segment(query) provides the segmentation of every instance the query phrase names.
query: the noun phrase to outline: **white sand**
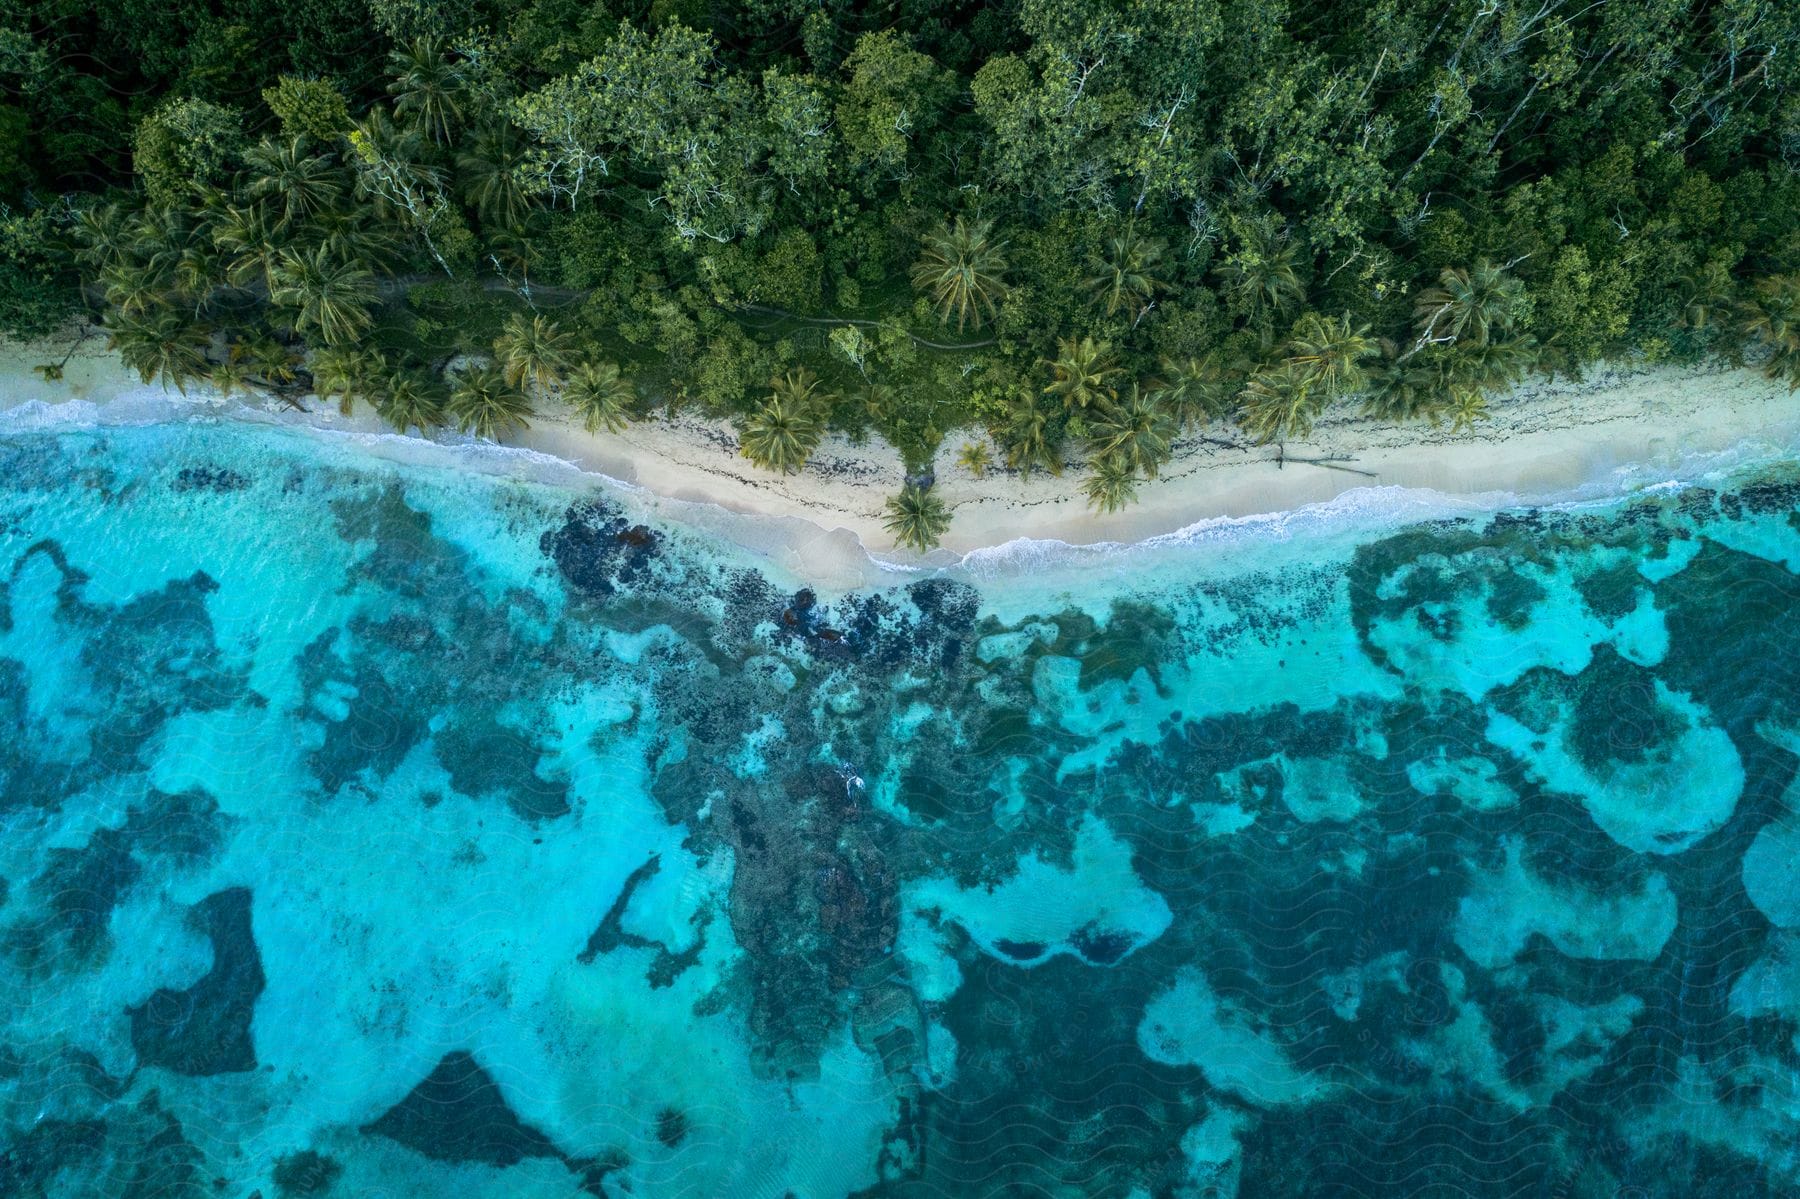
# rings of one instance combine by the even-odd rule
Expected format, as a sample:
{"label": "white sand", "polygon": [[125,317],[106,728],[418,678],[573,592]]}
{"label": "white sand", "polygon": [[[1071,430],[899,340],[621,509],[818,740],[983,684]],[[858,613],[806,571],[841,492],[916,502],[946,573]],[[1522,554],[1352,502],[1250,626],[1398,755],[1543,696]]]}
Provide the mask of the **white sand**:
{"label": "white sand", "polygon": [[[759,470],[736,453],[737,436],[729,424],[689,415],[635,425],[618,435],[589,434],[554,410],[506,441],[645,489],[658,513],[721,533],[826,586],[856,584],[885,566],[951,564],[969,551],[1029,539],[1076,545],[1144,540],[1215,518],[1291,511],[1370,486],[1421,489],[1487,506],[1616,494],[1642,485],[1695,476],[1739,458],[1800,452],[1800,396],[1750,370],[1717,367],[1598,370],[1583,383],[1528,384],[1494,406],[1492,419],[1467,432],[1364,420],[1349,410],[1331,414],[1307,440],[1288,444],[1284,465],[1274,447],[1249,445],[1235,429],[1222,424],[1185,436],[1158,480],[1139,485],[1139,503],[1110,517],[1092,514],[1079,493],[1080,469],[1025,479],[995,470],[978,479],[954,463],[970,433],[948,439],[938,457],[936,492],[954,511],[942,548],[923,559],[898,549],[882,526],[884,505],[904,481],[899,455],[877,438],[860,447],[830,436],[802,472],[786,477]],[[30,367],[62,358],[64,346],[0,347],[0,411],[40,400],[37,418],[56,422],[55,406],[82,399],[116,412],[101,419],[162,409],[160,389],[145,387],[93,338],[70,359],[61,382],[45,382]],[[382,427],[365,408],[348,421],[331,405],[308,400],[305,415],[259,400],[254,409],[198,390],[190,397],[196,406],[327,428],[372,432]]]}

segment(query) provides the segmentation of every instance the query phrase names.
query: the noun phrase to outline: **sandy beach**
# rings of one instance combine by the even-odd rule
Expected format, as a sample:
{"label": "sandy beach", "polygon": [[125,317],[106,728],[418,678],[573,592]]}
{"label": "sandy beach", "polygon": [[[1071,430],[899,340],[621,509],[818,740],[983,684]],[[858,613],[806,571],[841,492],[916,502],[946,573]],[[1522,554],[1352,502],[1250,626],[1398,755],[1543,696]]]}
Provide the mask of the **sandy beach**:
{"label": "sandy beach", "polygon": [[[981,436],[973,429],[948,437],[935,462],[936,490],[954,512],[941,548],[922,558],[896,546],[883,527],[884,505],[904,482],[899,454],[877,438],[858,446],[837,435],[828,437],[802,472],[784,477],[757,469],[737,453],[737,436],[730,424],[690,414],[633,425],[621,434],[589,434],[553,405],[504,444],[530,449],[639,489],[658,513],[727,535],[799,573],[849,585],[875,567],[949,566],[972,551],[1028,540],[1078,545],[1149,540],[1209,520],[1290,511],[1374,486],[1423,489],[1483,507],[1597,496],[1702,473],[1740,458],[1800,451],[1800,395],[1750,369],[1650,367],[1596,371],[1583,381],[1532,382],[1494,405],[1491,419],[1467,431],[1366,420],[1348,408],[1328,414],[1310,438],[1278,448],[1253,445],[1229,424],[1188,431],[1158,479],[1139,486],[1139,503],[1117,514],[1096,515],[1085,504],[1075,463],[1059,477],[1039,472],[1028,479],[997,469],[977,478],[954,461],[963,443]],[[76,348],[59,381],[45,381],[32,366],[64,357],[68,344],[0,348],[0,412],[30,404],[35,420],[59,424],[56,407],[77,402],[91,420],[166,409],[170,399],[203,410],[369,435],[388,431],[365,405],[347,419],[333,405],[308,399],[303,413],[259,397],[224,399],[200,387],[183,397],[140,382],[94,337]],[[432,439],[442,445],[468,444],[466,436],[443,432]]]}

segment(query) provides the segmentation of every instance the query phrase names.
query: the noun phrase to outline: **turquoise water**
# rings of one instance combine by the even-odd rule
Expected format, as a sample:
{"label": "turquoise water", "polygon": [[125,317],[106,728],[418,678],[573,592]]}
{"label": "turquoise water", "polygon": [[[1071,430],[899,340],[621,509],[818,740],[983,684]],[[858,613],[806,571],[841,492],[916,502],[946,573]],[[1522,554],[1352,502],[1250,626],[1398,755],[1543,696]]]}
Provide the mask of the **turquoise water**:
{"label": "turquoise water", "polygon": [[0,1194],[32,1196],[841,1196],[1732,1195],[1794,1193],[1800,1168],[1800,470],[1768,464],[1719,481],[1575,508],[1243,535],[1010,580],[949,575],[828,597],[693,532],[638,521],[609,492],[380,460],[347,443],[248,425],[172,424],[0,437]]}

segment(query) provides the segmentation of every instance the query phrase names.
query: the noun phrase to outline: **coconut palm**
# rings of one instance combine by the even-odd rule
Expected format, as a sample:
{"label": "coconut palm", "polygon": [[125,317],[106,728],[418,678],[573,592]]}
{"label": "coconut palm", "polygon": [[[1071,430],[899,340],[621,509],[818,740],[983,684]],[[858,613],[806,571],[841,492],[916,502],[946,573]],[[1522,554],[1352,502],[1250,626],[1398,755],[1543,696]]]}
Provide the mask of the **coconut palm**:
{"label": "coconut palm", "polygon": [[283,387],[294,382],[298,374],[296,359],[293,350],[264,330],[251,338],[236,342],[231,349],[232,357],[241,362],[250,375],[273,387]]}
{"label": "coconut palm", "polygon": [[392,231],[393,226],[369,219],[366,211],[344,208],[324,212],[316,216],[299,231],[307,246],[322,249],[331,257],[339,261],[356,262],[374,271],[390,273],[401,260],[401,244]]}
{"label": "coconut palm", "polygon": [[248,193],[253,199],[267,199],[286,221],[300,221],[336,206],[343,197],[343,176],[327,155],[310,153],[303,138],[278,140],[266,138],[244,154],[250,174]]}
{"label": "coconut palm", "polygon": [[1010,409],[1003,438],[1008,466],[1028,477],[1033,469],[1043,468],[1053,475],[1060,475],[1062,466],[1061,457],[1052,432],[1049,413],[1037,397],[1028,392],[1022,392],[1015,399]]}
{"label": "coconut palm", "polygon": [[1100,513],[1116,512],[1136,500],[1136,476],[1129,463],[1112,456],[1102,456],[1092,462],[1090,472],[1083,482],[1083,490],[1090,506]]}
{"label": "coconut palm", "polygon": [[1410,420],[1427,416],[1442,403],[1444,392],[1439,372],[1435,367],[1436,349],[1412,356],[1391,340],[1384,338],[1378,341],[1378,353],[1368,373],[1367,389],[1364,396],[1363,410],[1367,415],[1388,420]]}
{"label": "coconut palm", "polygon": [[1493,333],[1508,333],[1523,320],[1528,302],[1523,283],[1487,260],[1480,260],[1473,269],[1445,267],[1440,273],[1437,285],[1423,289],[1414,300],[1415,322],[1421,341],[1470,340],[1483,344]]}
{"label": "coconut palm", "polygon": [[556,323],[541,314],[514,313],[508,319],[500,335],[493,344],[496,357],[510,386],[525,389],[533,386],[546,391],[560,381],[571,360],[575,344],[574,336],[561,331]]}
{"label": "coconut palm", "polygon": [[1353,326],[1347,314],[1335,320],[1309,312],[1301,317],[1290,335],[1285,351],[1285,361],[1307,380],[1310,387],[1327,401],[1361,389],[1368,379],[1364,363],[1378,351],[1377,341],[1369,336],[1369,326]]}
{"label": "coconut palm", "polygon": [[805,408],[816,411],[829,406],[836,399],[809,368],[801,367],[771,379],[771,398],[780,398],[798,408]]}
{"label": "coconut palm", "polygon": [[289,239],[289,227],[270,203],[255,202],[247,204],[227,206],[213,225],[210,236],[221,253],[224,278],[237,287],[249,287],[259,284],[272,292],[276,272]]}
{"label": "coconut palm", "polygon": [[1201,357],[1190,356],[1180,359],[1162,359],[1163,376],[1160,399],[1180,428],[1203,424],[1226,414],[1232,410],[1242,386],[1242,378],[1224,368],[1222,355],[1216,351]]}
{"label": "coconut palm", "polygon": [[1451,394],[1446,410],[1453,431],[1465,431],[1489,415],[1487,394],[1475,387],[1463,386],[1455,389]]}
{"label": "coconut palm", "polygon": [[1004,254],[1005,243],[992,240],[992,221],[979,221],[971,225],[959,216],[952,225],[946,225],[925,238],[921,255],[910,274],[915,288],[927,294],[946,325],[954,315],[959,332],[972,323],[976,327],[995,316],[998,303],[1008,289],[1003,279],[1007,264]]}
{"label": "coconut palm", "polygon": [[315,332],[326,346],[348,343],[360,337],[374,323],[371,308],[377,296],[373,275],[357,263],[333,259],[323,246],[309,252],[294,250],[284,251],[275,271],[271,302],[291,310],[294,329],[303,336]]}
{"label": "coconut palm", "polygon": [[117,352],[128,366],[138,372],[145,384],[159,378],[164,386],[173,385],[184,394],[186,383],[206,375],[210,332],[183,313],[169,308],[159,308],[140,315],[114,310],[106,314],[105,321],[109,337],[108,348]]}
{"label": "coconut palm", "polygon": [[1730,310],[1731,301],[1736,289],[1727,265],[1723,261],[1713,260],[1681,280],[1681,310],[1678,320],[1682,326],[1698,330],[1711,327]]}
{"label": "coconut palm", "polygon": [[627,426],[630,406],[637,400],[636,390],[613,363],[584,362],[571,372],[562,394],[564,399],[582,418],[585,428],[591,433],[603,429],[616,434]]}
{"label": "coconut palm", "polygon": [[101,274],[107,304],[126,315],[140,316],[168,305],[176,289],[173,273],[136,259],[125,258],[115,262]]}
{"label": "coconut palm", "polygon": [[1215,270],[1235,307],[1261,335],[1265,345],[1271,340],[1275,318],[1304,302],[1306,289],[1299,272],[1298,250],[1285,230],[1277,228],[1273,217],[1266,216],[1246,222],[1240,228],[1238,248]]}
{"label": "coconut palm", "polygon": [[1136,231],[1135,226],[1128,226],[1123,232],[1108,239],[1097,271],[1083,282],[1092,300],[1109,317],[1122,312],[1135,318],[1149,305],[1157,291],[1166,286],[1161,274],[1166,243],[1159,239],[1145,238]]}
{"label": "coconut palm", "polygon": [[207,381],[222,396],[228,397],[240,391],[247,391],[249,384],[249,373],[241,362],[231,355],[223,362],[213,364],[207,372]]}
{"label": "coconut palm", "polygon": [[1768,277],[1757,281],[1750,296],[1739,308],[1738,331],[1747,339],[1768,350],[1775,359],[1779,360],[1800,350],[1800,274],[1785,274]]}
{"label": "coconut palm", "polygon": [[465,142],[456,157],[459,190],[465,201],[474,206],[485,226],[513,228],[523,223],[529,204],[515,169],[522,160],[524,150],[515,126],[504,120],[484,122]]}
{"label": "coconut palm", "polygon": [[386,422],[398,432],[404,433],[410,428],[417,428],[423,434],[445,423],[447,412],[445,402],[435,379],[404,372],[391,376],[373,403],[377,411]]}
{"label": "coconut palm", "polygon": [[1242,413],[1241,421],[1246,431],[1260,442],[1283,441],[1290,436],[1303,436],[1310,431],[1324,405],[1322,398],[1312,388],[1310,378],[1284,362],[1277,366],[1262,369],[1252,374],[1241,393]]}
{"label": "coconut palm", "polygon": [[1058,357],[1053,360],[1042,360],[1051,370],[1052,382],[1044,388],[1045,394],[1059,398],[1068,411],[1105,407],[1112,402],[1115,392],[1115,380],[1122,374],[1107,342],[1084,336],[1080,338],[1063,338],[1058,341]]}
{"label": "coconut palm", "polygon": [[381,356],[373,351],[347,346],[324,347],[312,355],[310,363],[314,394],[323,400],[338,399],[340,412],[347,417],[352,413],[354,400],[359,397],[368,398],[373,394],[383,366]]}
{"label": "coconut palm", "polygon": [[951,522],[950,512],[941,499],[912,482],[907,482],[898,495],[888,501],[884,526],[899,544],[924,553],[937,546]]}
{"label": "coconut palm", "polygon": [[93,268],[98,272],[118,263],[129,253],[133,232],[133,220],[118,204],[97,204],[82,210],[76,217],[74,230],[75,256],[79,262]]}
{"label": "coconut palm", "polygon": [[823,426],[813,405],[777,388],[746,421],[742,438],[741,452],[759,467],[787,474],[795,473],[802,468],[823,434]]}
{"label": "coconut palm", "polygon": [[982,477],[992,462],[992,453],[986,442],[969,442],[962,446],[957,459],[958,464],[977,478]]}
{"label": "coconut palm", "polygon": [[1155,478],[1160,465],[1170,457],[1170,444],[1176,425],[1168,410],[1159,402],[1158,394],[1134,382],[1115,405],[1103,410],[1091,426],[1090,442],[1096,457],[1121,461],[1133,472],[1140,472],[1148,478]]}
{"label": "coconut palm", "polygon": [[460,73],[450,61],[440,38],[428,37],[415,38],[406,47],[390,52],[389,63],[395,77],[387,90],[395,99],[395,114],[408,119],[412,126],[438,145],[449,145],[456,126],[460,123],[462,82]]}
{"label": "coconut palm", "polygon": [[455,417],[459,429],[490,440],[515,427],[525,429],[534,413],[529,396],[498,365],[483,365],[470,368],[459,374],[453,384],[449,400],[449,411]]}

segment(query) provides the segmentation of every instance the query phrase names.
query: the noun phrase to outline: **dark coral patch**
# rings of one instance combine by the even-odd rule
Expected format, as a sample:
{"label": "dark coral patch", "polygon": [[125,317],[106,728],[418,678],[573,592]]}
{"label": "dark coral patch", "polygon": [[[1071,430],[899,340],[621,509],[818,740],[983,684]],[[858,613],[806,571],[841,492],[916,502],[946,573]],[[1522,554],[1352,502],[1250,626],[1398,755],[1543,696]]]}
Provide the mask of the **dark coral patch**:
{"label": "dark coral patch", "polygon": [[645,525],[630,525],[615,508],[599,500],[589,500],[569,506],[561,527],[547,531],[540,537],[540,549],[554,560],[563,577],[579,591],[598,597],[612,596],[620,587],[637,583],[660,552],[661,534]]}
{"label": "dark coral patch", "polygon": [[512,1166],[527,1158],[562,1157],[554,1145],[539,1131],[523,1123],[510,1108],[496,1083],[465,1050],[449,1053],[403,1100],[361,1131],[383,1136],[434,1160],[456,1163],[478,1162],[496,1166]]}
{"label": "dark coral patch", "polygon": [[180,1074],[198,1076],[251,1071],[258,1065],[250,1030],[255,1004],[266,983],[252,929],[249,889],[232,888],[209,896],[193,907],[191,917],[213,945],[213,964],[208,973],[184,991],[160,988],[143,1005],[129,1008],[132,1043],[141,1065],[160,1066]]}

